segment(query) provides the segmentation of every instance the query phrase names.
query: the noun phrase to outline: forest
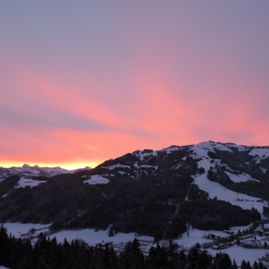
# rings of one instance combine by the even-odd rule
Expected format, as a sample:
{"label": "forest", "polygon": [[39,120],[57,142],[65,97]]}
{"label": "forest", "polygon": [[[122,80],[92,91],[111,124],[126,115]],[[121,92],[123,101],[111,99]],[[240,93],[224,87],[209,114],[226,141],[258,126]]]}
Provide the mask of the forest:
{"label": "forest", "polygon": [[35,244],[32,244],[30,240],[26,239],[19,239],[8,235],[6,229],[2,226],[0,229],[0,264],[12,269],[77,269],[234,269],[238,268],[243,269],[265,269],[266,267],[260,262],[256,262],[252,265],[248,262],[244,261],[239,265],[232,261],[228,255],[219,253],[213,257],[206,252],[201,250],[199,245],[195,246],[186,253],[178,248],[170,242],[169,246],[165,248],[159,245],[150,248],[149,252],[145,254],[141,251],[137,240],[127,243],[123,251],[118,252],[109,244],[90,246],[81,241],[77,240],[70,242],[65,241],[61,244],[57,243],[56,239],[49,239],[44,235],[41,234]]}

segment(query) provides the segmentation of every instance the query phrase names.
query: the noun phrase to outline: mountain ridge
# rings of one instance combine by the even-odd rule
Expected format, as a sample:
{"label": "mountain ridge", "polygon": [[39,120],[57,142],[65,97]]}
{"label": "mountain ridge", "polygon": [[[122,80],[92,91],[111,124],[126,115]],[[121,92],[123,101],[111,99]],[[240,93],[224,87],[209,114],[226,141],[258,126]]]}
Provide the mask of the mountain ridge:
{"label": "mountain ridge", "polygon": [[136,232],[140,234],[152,235],[156,238],[173,238],[184,232],[189,225],[199,229],[227,229],[233,226],[246,225],[254,221],[266,218],[268,210],[269,192],[269,147],[256,147],[209,141],[193,145],[179,146],[172,146],[159,150],[138,150],[104,162],[91,170],[83,170],[67,174],[61,174],[51,177],[25,178],[19,175],[14,175],[0,182],[0,221],[17,221],[43,223],[52,223],[52,229],[75,228],[88,228],[105,229],[109,228],[111,233],[124,232]]}
{"label": "mountain ridge", "polygon": [[0,180],[2,180],[8,177],[15,175],[31,177],[41,177],[43,176],[48,177],[52,177],[61,174],[65,174],[74,173],[85,170],[90,170],[91,168],[87,166],[87,167],[80,168],[71,170],[65,169],[59,166],[51,167],[43,167],[43,166],[23,164],[21,167],[16,166],[8,167],[0,167]]}

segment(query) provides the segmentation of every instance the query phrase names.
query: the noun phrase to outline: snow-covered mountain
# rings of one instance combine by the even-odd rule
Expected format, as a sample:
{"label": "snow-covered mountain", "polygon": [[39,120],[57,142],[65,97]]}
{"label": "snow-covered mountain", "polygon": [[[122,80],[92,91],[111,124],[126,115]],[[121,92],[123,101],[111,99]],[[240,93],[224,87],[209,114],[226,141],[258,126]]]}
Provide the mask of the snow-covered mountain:
{"label": "snow-covered mountain", "polygon": [[[100,176],[116,177],[119,175],[125,175],[135,180],[139,180],[140,177],[147,176],[153,176],[166,170],[170,171],[175,170],[184,172],[188,168],[191,163],[196,165],[191,174],[193,180],[193,184],[197,185],[199,189],[207,193],[211,199],[215,198],[239,206],[244,209],[256,208],[261,214],[263,211],[263,207],[268,205],[267,201],[262,201],[260,197],[251,196],[234,190],[239,184],[254,187],[262,183],[269,183],[269,147],[254,147],[238,145],[231,143],[224,143],[209,141],[193,145],[185,146],[173,146],[157,151],[150,150],[136,151],[114,160],[107,161],[98,167],[102,171]],[[245,190],[246,194],[249,191]]]}
{"label": "snow-covered mountain", "polygon": [[184,232],[189,225],[199,229],[228,229],[233,226],[246,225],[255,220],[267,218],[269,210],[268,204],[269,198],[269,147],[252,147],[220,142],[207,141],[195,145],[179,146],[173,146],[159,150],[139,150],[105,162],[93,169],[83,169],[73,173],[67,173],[61,170],[51,170],[49,176],[59,174],[50,179],[41,176],[33,178],[33,167],[30,174],[26,175],[28,167],[24,167],[22,175],[16,170],[13,174],[19,176],[3,180],[0,184],[0,219],[15,221],[46,223],[53,223],[54,229],[65,228],[86,228],[109,229],[111,233],[124,232],[134,232],[153,236],[157,238],[173,237]]}
{"label": "snow-covered mountain", "polygon": [[5,168],[0,167],[0,180],[4,180],[4,179],[14,175],[23,176],[32,178],[33,177],[50,177],[55,176],[61,174],[69,173],[71,172],[67,170],[59,167],[46,167],[32,166],[25,164],[21,167],[17,167]]}

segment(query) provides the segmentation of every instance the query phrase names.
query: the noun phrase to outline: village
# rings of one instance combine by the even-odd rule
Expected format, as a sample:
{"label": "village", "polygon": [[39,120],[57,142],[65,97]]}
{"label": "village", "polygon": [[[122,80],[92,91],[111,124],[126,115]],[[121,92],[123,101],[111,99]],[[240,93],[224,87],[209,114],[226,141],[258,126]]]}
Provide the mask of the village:
{"label": "village", "polygon": [[[208,233],[203,236],[205,240],[206,239],[213,240],[210,242],[203,243],[199,246],[205,250],[212,253],[212,250],[216,251],[225,252],[226,249],[230,249],[234,246],[238,246],[245,249],[252,250],[265,250],[265,255],[258,259],[261,261],[269,268],[269,223],[264,221],[254,223],[246,229],[238,230],[237,232],[229,231],[231,230],[223,231],[228,235],[226,236],[220,235],[212,233]],[[268,252],[266,251],[268,248]]]}

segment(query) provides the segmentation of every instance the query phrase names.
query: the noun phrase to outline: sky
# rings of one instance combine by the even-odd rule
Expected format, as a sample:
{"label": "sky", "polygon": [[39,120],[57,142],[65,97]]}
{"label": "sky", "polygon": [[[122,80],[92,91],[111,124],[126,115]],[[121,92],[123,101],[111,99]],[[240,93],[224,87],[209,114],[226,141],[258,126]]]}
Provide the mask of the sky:
{"label": "sky", "polygon": [[149,148],[159,149],[173,145],[184,145],[210,140],[250,145],[268,145],[269,137],[269,0],[180,0],[176,1],[150,0],[102,0],[98,1],[70,0],[48,0],[44,1],[28,0],[2,0],[0,4],[0,166],[20,165],[24,163],[73,168],[85,166],[94,166],[103,161],[139,149]]}

